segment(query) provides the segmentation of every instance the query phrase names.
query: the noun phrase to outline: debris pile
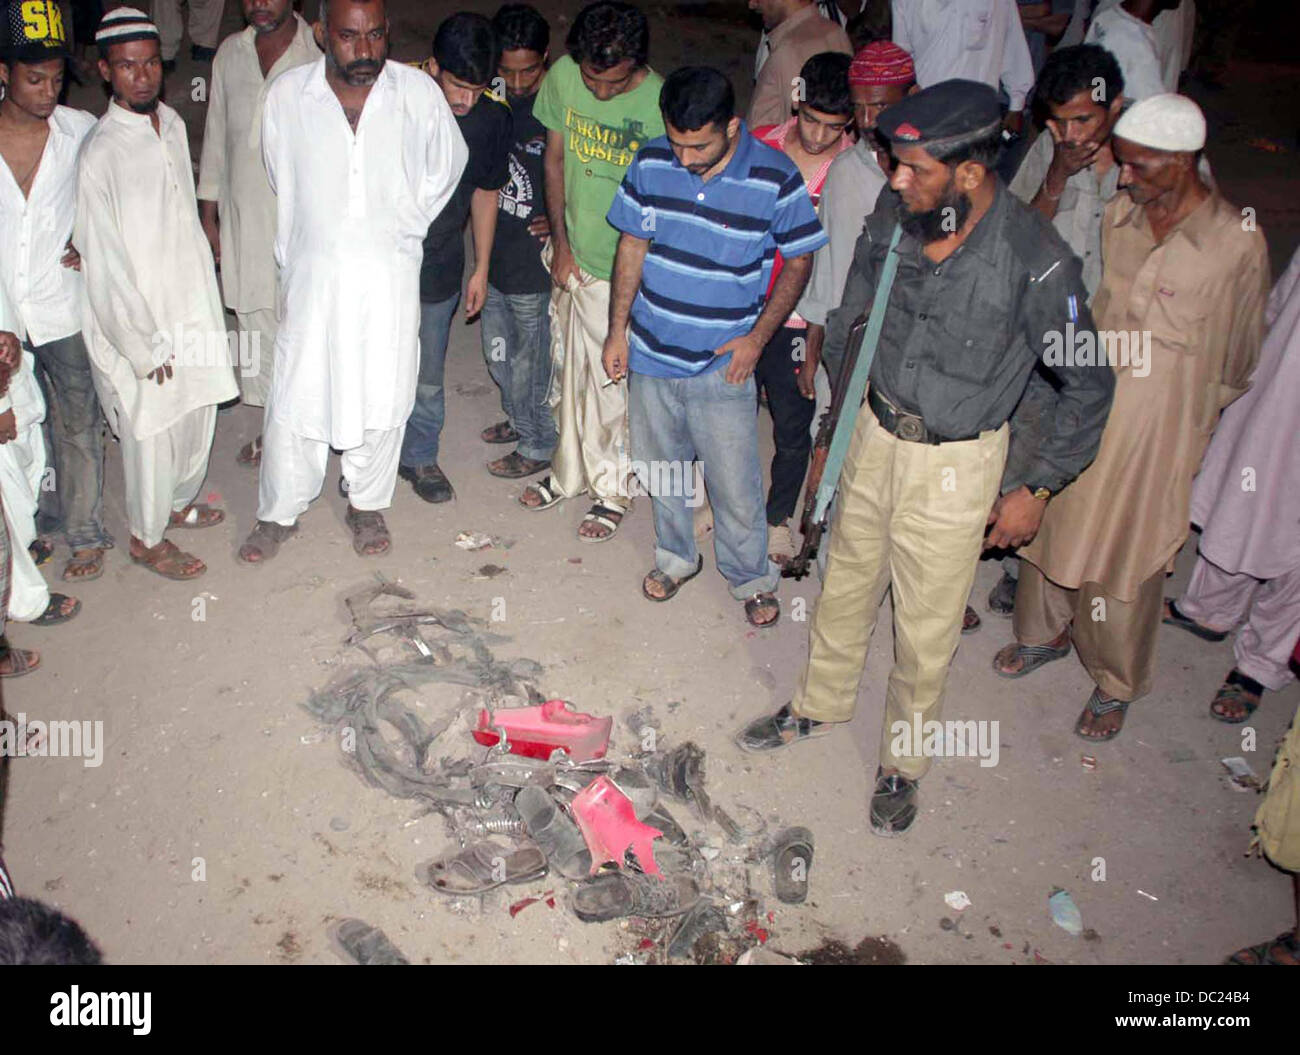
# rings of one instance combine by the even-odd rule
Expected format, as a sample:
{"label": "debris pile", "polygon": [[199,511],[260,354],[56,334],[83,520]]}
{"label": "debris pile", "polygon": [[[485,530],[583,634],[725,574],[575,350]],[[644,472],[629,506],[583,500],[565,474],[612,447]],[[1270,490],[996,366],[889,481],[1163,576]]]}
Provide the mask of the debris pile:
{"label": "debris pile", "polygon": [[[705,790],[706,753],[691,741],[665,751],[650,707],[631,712],[624,721],[639,750],[613,759],[608,754],[614,719],[581,713],[564,701],[546,698],[535,688],[542,667],[530,659],[498,660],[489,647],[509,640],[462,612],[405,606],[378,614],[371,608],[382,598],[415,601],[412,592],[382,579],[344,598],[353,626],[345,644],[364,654],[369,663],[346,670],[306,700],[305,709],[335,732],[345,763],[368,783],[402,799],[414,799],[444,819],[455,848],[418,868],[418,877],[429,889],[450,897],[475,897],[504,886],[533,884],[534,892],[510,905],[511,916],[542,900],[554,908],[557,890],[565,890],[570,911],[586,923],[617,920],[632,946],[616,963],[647,963],[689,958],[702,963],[735,963],[750,949],[768,943],[774,917],[754,891],[754,870],[767,871],[777,899],[790,905],[806,901],[813,854],[813,833],[798,826],[768,834],[768,823],[752,809],[720,807]],[[439,685],[459,687],[450,705],[434,695]],[[686,830],[668,806],[687,809],[693,831]],[[538,881],[549,875],[552,889],[535,889]]]}

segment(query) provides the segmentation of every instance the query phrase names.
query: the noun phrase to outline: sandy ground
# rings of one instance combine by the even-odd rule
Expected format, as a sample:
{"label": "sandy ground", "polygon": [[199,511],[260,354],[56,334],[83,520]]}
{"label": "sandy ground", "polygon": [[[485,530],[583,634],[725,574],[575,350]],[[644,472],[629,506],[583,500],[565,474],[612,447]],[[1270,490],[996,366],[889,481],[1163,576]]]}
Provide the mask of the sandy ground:
{"label": "sandy ground", "polygon": [[[1243,856],[1257,796],[1231,789],[1218,759],[1244,753],[1262,776],[1300,698],[1296,687],[1268,697],[1254,720],[1255,752],[1243,753],[1242,730],[1212,721],[1205,705],[1232,662],[1230,644],[1210,645],[1163,627],[1156,690],[1132,709],[1123,737],[1111,745],[1087,746],[1070,732],[1091,683],[1073,657],[1016,684],[995,677],[988,661],[1011,631],[983,602],[999,570],[983,563],[974,593],[985,628],[961,642],[949,684],[946,717],[1000,722],[1000,761],[989,769],[968,758],[940,761],[921,787],[923,814],[906,839],[872,837],[865,816],[892,647],[884,618],[863,678],[858,718],[843,732],[772,758],[743,756],[730,742],[738,724],[787,700],[806,655],[806,615],[817,593],[816,579],[781,584],[784,615],[774,631],[752,632],[706,553],[706,572],[669,605],[645,603],[638,586],[653,554],[650,508],[642,499],[612,543],[583,545],[574,537],[584,502],[530,514],[516,505],[517,485],[489,477],[482,464],[500,452],[479,442],[478,430],[501,417],[472,326],[456,321],[447,367],[448,411],[441,461],[459,492],[454,504],[428,507],[401,484],[388,520],[396,542],[388,557],[364,561],[352,553],[331,471],[325,491],[275,563],[256,570],[237,565],[233,554],[254,520],[255,475],[234,465],[235,451],[258,431],[258,415],[242,407],[221,414],[206,495],[230,511],[223,526],[178,538],[211,566],[198,584],[168,583],[127,563],[120,458],[110,444],[106,516],[120,542],[102,579],[77,589],[86,607],[74,624],[50,630],[11,626],[12,641],[44,652],[42,671],[4,685],[6,710],[33,718],[103,721],[106,750],[97,769],[77,759],[17,759],[11,767],[4,828],[6,856],[19,889],[73,913],[115,962],[340,962],[325,934],[333,919],[357,915],[384,929],[413,961],[608,962],[636,941],[616,925],[582,925],[561,906],[534,905],[512,919],[507,904],[553,883],[452,903],[418,885],[414,867],[447,845],[442,820],[359,782],[299,704],[338,668],[347,623],[340,597],[378,571],[415,591],[421,600],[487,618],[505,602],[498,656],[531,656],[545,667],[540,687],[590,713],[620,715],[649,704],[668,744],[692,738],[708,752],[709,790],[719,802],[813,828],[817,841],[809,904],[795,909],[776,904],[763,868],[753,872],[776,948],[798,952],[833,936],[852,945],[872,934],[895,941],[910,962],[1205,963],[1280,931],[1290,918],[1289,883],[1269,866]],[[1256,200],[1278,264],[1300,238],[1293,199],[1281,179],[1295,151],[1275,107],[1258,123],[1245,122],[1215,167],[1236,200]],[[679,17],[672,22],[674,52],[656,48],[658,66],[725,51],[738,84],[755,35],[742,25]],[[1046,900],[1056,886],[1070,890],[1092,935],[1074,939],[1052,924]],[[437,17],[414,2],[397,19],[401,57],[415,57]],[[1257,101],[1295,89],[1295,71],[1256,70],[1246,85]],[[514,545],[468,554],[453,544],[462,529],[496,534]],[[460,708],[470,702],[455,690],[424,697],[430,715]],[[948,891],[964,890],[973,904],[958,916],[942,900]],[[1286,145],[1280,156],[1246,145],[1258,135]],[[1192,552],[1184,550],[1170,592],[1185,582]],[[637,746],[620,722],[614,750]],[[507,569],[492,580],[475,577],[488,562]],[[766,413],[759,426],[770,455]]]}

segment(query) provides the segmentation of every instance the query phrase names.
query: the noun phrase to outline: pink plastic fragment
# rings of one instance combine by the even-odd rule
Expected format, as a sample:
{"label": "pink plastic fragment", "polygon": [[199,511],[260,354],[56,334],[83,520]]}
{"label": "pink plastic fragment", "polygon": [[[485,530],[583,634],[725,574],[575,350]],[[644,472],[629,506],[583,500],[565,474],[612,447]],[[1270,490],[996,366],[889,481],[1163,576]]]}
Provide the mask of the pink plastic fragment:
{"label": "pink plastic fragment", "polygon": [[480,745],[489,746],[497,744],[500,738],[498,728],[505,731],[510,753],[545,760],[558,748],[565,750],[575,762],[584,762],[605,757],[614,719],[610,717],[599,718],[570,709],[570,705],[563,700],[547,700],[539,706],[497,709],[494,713],[485,708],[481,710],[477,726],[471,733]]}
{"label": "pink plastic fragment", "polygon": [[601,775],[584,788],[574,799],[570,808],[590,851],[592,860],[591,873],[595,874],[603,863],[611,863],[622,868],[626,851],[632,849],[643,872],[663,878],[653,854],[653,839],[663,836],[662,831],[638,821],[632,801],[605,775]]}

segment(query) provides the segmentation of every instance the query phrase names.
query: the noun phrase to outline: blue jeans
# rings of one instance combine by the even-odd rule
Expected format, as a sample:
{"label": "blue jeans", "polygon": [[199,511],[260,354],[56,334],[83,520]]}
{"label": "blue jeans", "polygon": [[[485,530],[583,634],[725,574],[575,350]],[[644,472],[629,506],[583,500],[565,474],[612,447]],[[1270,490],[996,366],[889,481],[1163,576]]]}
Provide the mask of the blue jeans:
{"label": "blue jeans", "polygon": [[673,379],[633,373],[629,379],[629,420],[633,470],[651,496],[656,536],[655,566],[666,575],[680,579],[696,570],[698,554],[694,532],[693,496],[686,492],[694,486],[693,462],[699,460],[714,515],[714,541],[717,566],[738,601],[761,591],[775,591],[780,569],[768,559],[764,490],[758,447],[755,382],[752,376],[739,386],[725,382],[726,364],[696,377]]}
{"label": "blue jeans", "polygon": [[27,346],[33,353],[38,379],[47,403],[47,414],[43,428],[49,465],[54,468],[52,489],[46,489],[44,478],[38,506],[38,528],[45,534],[63,533],[70,549],[113,548],[113,538],[105,529],[102,518],[102,499],[104,466],[103,419],[82,334],[76,334],[38,346]]}
{"label": "blue jeans", "polygon": [[446,353],[451,326],[460,297],[458,293],[444,301],[421,304],[420,343],[420,360],[415,403],[406,425],[400,456],[401,467],[416,468],[437,464],[439,441],[445,418],[444,374]]}
{"label": "blue jeans", "polygon": [[500,389],[503,412],[518,434],[517,451],[522,457],[549,462],[556,444],[557,434],[553,410],[546,404],[551,378],[549,293],[504,294],[489,284],[481,318],[481,335],[483,351],[489,373]]}

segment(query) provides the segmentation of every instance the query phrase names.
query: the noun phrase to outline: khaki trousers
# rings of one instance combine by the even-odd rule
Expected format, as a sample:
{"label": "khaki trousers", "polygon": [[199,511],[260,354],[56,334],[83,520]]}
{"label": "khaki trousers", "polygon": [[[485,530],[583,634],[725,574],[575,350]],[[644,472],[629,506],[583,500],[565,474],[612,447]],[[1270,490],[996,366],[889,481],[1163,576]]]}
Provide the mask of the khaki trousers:
{"label": "khaki trousers", "polygon": [[273,308],[244,312],[235,311],[240,331],[239,360],[236,364],[242,402],[248,406],[265,407],[273,378],[274,352],[279,323],[277,310]]}
{"label": "khaki trousers", "polygon": [[894,755],[891,730],[896,722],[937,720],[950,663],[958,645],[965,605],[974,581],[988,515],[998,495],[1008,444],[1007,426],[968,441],[927,446],[898,439],[883,429],[866,406],[862,407],[841,476],[825,582],[811,626],[809,661],[791,706],[794,714],[821,721],[844,722],[852,719],[869,644],[884,592],[893,584],[895,660],[888,683],[879,763],[918,780],[930,766],[918,742],[912,755]]}
{"label": "khaki trousers", "polygon": [[1156,637],[1161,620],[1165,572],[1161,570],[1140,584],[1136,599],[1125,603],[1106,593],[1098,583],[1087,582],[1077,589],[1063,587],[1046,578],[1038,567],[1022,558],[1012,625],[1017,642],[1023,645],[1044,645],[1054,640],[1068,628],[1072,628],[1072,640],[1084,667],[1102,692],[1115,699],[1132,702],[1150,690]]}
{"label": "khaki trousers", "polygon": [[[558,435],[550,472],[557,491],[568,498],[590,492],[593,498],[614,508],[625,509],[630,505],[628,482],[631,467],[628,455],[627,383],[610,384],[602,363],[603,345],[608,332],[610,283],[579,269],[577,279],[571,278],[565,289],[553,288],[550,306],[553,359],[559,364],[560,389],[556,417]],[[542,259],[549,267],[550,243]]]}

